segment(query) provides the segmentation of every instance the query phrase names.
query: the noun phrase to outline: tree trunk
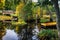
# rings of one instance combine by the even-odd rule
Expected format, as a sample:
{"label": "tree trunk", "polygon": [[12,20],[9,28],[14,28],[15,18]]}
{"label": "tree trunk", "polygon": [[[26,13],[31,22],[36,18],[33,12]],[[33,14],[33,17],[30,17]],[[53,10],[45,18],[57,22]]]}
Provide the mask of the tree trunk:
{"label": "tree trunk", "polygon": [[58,0],[52,0],[53,3],[56,11],[56,17],[57,15],[56,19],[57,25],[56,24],[57,27],[59,39],[60,39],[60,13],[59,9]]}

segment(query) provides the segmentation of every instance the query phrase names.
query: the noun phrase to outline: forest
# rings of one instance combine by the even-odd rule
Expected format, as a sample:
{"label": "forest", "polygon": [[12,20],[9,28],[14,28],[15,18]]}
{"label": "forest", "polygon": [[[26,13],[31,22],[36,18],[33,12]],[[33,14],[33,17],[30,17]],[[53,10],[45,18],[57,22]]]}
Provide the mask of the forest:
{"label": "forest", "polygon": [[60,0],[0,0],[0,40],[60,40]]}

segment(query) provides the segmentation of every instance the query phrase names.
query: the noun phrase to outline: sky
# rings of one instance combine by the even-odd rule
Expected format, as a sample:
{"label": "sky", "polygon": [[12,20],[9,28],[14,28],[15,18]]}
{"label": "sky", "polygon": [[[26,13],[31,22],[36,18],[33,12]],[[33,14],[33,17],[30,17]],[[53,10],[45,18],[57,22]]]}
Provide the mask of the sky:
{"label": "sky", "polygon": [[32,2],[38,2],[38,0],[32,0]]}
{"label": "sky", "polygon": [[2,39],[3,40],[18,40],[18,36],[17,35],[14,31],[14,30],[7,29],[6,34]]}

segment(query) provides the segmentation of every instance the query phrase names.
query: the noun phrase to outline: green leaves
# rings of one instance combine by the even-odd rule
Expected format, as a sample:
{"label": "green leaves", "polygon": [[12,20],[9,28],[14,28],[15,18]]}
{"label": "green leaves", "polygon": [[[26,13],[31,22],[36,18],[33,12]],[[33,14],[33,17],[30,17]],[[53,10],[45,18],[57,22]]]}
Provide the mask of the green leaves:
{"label": "green leaves", "polygon": [[20,1],[18,3],[14,3],[17,1],[13,0],[6,0],[5,3],[5,10],[15,10],[16,8],[16,4],[17,6]]}
{"label": "green leaves", "polygon": [[25,11],[29,13],[33,11],[31,9],[32,7],[32,3],[29,2],[24,8],[24,12]]}
{"label": "green leaves", "polygon": [[50,21],[47,19],[41,19],[40,22],[43,23]]}
{"label": "green leaves", "polygon": [[27,19],[32,17],[32,3],[30,2],[28,2],[23,9],[25,13],[25,18]]}
{"label": "green leaves", "polygon": [[43,29],[43,31],[42,29],[38,35],[40,37],[48,37],[53,38],[51,37],[55,38],[58,38],[58,34],[57,30],[45,29]]}
{"label": "green leaves", "polygon": [[0,10],[3,6],[3,3],[1,1],[0,6]]}
{"label": "green leaves", "polygon": [[50,2],[52,1],[46,0],[39,0],[39,2],[43,5],[41,6],[50,5],[54,5]]}
{"label": "green leaves", "polygon": [[0,23],[0,27],[2,27],[3,23],[1,21]]}

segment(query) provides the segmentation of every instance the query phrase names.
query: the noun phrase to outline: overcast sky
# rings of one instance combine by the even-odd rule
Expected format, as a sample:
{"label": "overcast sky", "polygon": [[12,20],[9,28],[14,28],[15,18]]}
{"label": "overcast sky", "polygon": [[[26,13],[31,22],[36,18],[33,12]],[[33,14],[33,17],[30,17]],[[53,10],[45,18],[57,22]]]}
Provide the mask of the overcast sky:
{"label": "overcast sky", "polygon": [[38,0],[32,0],[32,2],[38,2]]}
{"label": "overcast sky", "polygon": [[[38,0],[32,0],[32,2],[38,2]],[[60,1],[57,2],[60,4]],[[52,0],[48,0],[50,1]]]}
{"label": "overcast sky", "polygon": [[[38,2],[38,0],[32,0],[32,2]],[[50,1],[52,0],[48,0]]]}

